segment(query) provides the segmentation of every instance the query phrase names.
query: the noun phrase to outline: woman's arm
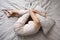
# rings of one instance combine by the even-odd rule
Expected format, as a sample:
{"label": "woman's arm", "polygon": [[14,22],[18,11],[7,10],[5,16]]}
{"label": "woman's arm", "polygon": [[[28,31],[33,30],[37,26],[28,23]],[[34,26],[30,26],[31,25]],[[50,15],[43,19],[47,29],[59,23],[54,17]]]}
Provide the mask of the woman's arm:
{"label": "woman's arm", "polygon": [[28,10],[24,10],[20,9],[22,10],[18,10],[14,9],[16,10],[12,9],[8,9],[10,10],[1,10],[4,11],[4,12],[8,17],[13,16],[17,16],[15,15],[19,16],[24,14],[28,12]]}
{"label": "woman's arm", "polygon": [[33,10],[34,13],[38,13],[40,15],[44,17],[46,16],[46,12],[40,12],[36,10]]}
{"label": "woman's arm", "polygon": [[31,10],[30,9],[30,14],[32,18],[35,25],[35,27],[36,29],[40,27],[40,23],[34,12]]}

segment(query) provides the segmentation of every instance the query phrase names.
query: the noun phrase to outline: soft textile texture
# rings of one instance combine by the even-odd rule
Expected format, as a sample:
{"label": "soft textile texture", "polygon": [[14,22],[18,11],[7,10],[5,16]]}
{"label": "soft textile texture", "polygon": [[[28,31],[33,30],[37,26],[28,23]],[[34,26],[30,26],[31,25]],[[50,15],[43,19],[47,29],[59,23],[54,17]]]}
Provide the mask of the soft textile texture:
{"label": "soft textile texture", "polygon": [[29,17],[29,13],[25,13],[27,14],[22,15],[22,17],[20,17],[14,25],[14,30],[16,34],[22,36],[26,36],[34,34],[38,32],[40,28],[40,27],[36,29],[33,21],[29,21],[28,24],[25,24]]}
{"label": "soft textile texture", "polygon": [[[47,12],[46,17],[54,19],[56,23],[55,26],[52,27],[52,28],[47,35],[43,35],[45,34],[41,31],[40,31],[36,34],[31,36],[25,37],[21,37],[19,36],[17,37],[12,28],[12,26],[16,21],[18,18],[14,17],[8,18],[6,16],[3,12],[0,11],[0,40],[60,40],[60,10],[59,12],[60,8],[60,0],[48,0],[52,2],[51,3],[48,7],[47,11],[48,13]],[[0,10],[5,9],[10,9],[8,8],[13,9],[22,9],[18,6],[19,4],[20,6],[19,2],[20,4],[20,0],[16,1],[17,3],[18,5],[15,5],[17,4],[11,3],[13,2],[10,2],[14,0],[9,1],[5,0],[0,0]],[[43,4],[46,0],[42,0]],[[23,2],[23,4],[24,4],[24,3]]]}
{"label": "soft textile texture", "polygon": [[[39,2],[38,0],[34,2],[32,2],[32,5],[30,5],[30,2],[28,2],[27,0],[26,1],[23,0],[23,1],[21,1],[22,3],[21,4],[24,2],[25,4],[21,5],[21,7],[27,8],[28,11],[29,11],[29,9],[33,9],[36,10],[40,12],[42,11],[42,12],[46,12],[46,10],[44,8],[42,8],[42,5]],[[42,24],[44,23],[46,23],[47,25],[45,26],[44,24],[43,26],[45,26],[46,28],[42,27],[44,34],[47,34],[49,30],[51,29],[52,26],[55,23],[51,20],[47,18],[46,19],[41,19],[46,21],[42,21]],[[16,1],[12,3],[14,3],[17,4]],[[20,11],[21,12],[23,11],[23,12],[25,12],[24,10]],[[53,23],[50,22],[50,24],[49,21],[52,21]],[[41,20],[40,18],[39,20]],[[48,19],[47,21],[46,19]],[[49,25],[51,25],[50,27]],[[49,28],[47,29],[47,27]],[[49,25],[48,25],[49,22]],[[49,2],[49,1],[48,1]],[[34,3],[35,3],[35,4]],[[28,4],[28,5],[27,4]],[[22,14],[23,14],[23,13]],[[37,15],[38,16],[38,15]],[[48,23],[47,23],[48,22]],[[42,25],[41,25],[42,26]]]}
{"label": "soft textile texture", "polygon": [[47,34],[53,26],[54,26],[55,22],[53,19],[44,17],[40,15],[36,14],[36,15],[39,20],[44,33],[45,34]]}

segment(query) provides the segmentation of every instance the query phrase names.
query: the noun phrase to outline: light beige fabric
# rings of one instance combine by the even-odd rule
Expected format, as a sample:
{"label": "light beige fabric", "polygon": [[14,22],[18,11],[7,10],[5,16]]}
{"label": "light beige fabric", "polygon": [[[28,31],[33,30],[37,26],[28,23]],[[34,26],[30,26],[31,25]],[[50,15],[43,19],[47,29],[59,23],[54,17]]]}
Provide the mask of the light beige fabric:
{"label": "light beige fabric", "polygon": [[25,24],[29,17],[29,14],[27,13],[25,14],[17,20],[17,21],[14,25],[14,30],[17,35],[25,36],[34,34],[38,32],[40,28],[40,27],[36,29],[34,25],[34,22],[33,21],[29,21],[28,24]]}

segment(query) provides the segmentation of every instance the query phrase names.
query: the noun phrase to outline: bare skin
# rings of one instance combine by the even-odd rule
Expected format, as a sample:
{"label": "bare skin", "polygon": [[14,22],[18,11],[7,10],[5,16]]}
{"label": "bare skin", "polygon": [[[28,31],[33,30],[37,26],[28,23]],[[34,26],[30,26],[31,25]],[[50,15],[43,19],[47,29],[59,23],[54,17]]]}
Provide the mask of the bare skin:
{"label": "bare skin", "polygon": [[[5,12],[4,13],[9,17],[12,16],[21,15],[19,12],[19,10],[15,10],[11,9],[9,10],[1,10]],[[40,12],[36,10],[33,10],[34,13],[38,13],[40,15],[44,17],[46,16],[46,13],[44,12]]]}
{"label": "bare skin", "polygon": [[40,12],[36,10],[33,10],[34,13],[38,13],[40,15],[44,17],[46,16],[46,12]]}
{"label": "bare skin", "polygon": [[[36,29],[36,31],[39,30],[41,25],[40,25],[40,22],[36,16],[36,15],[35,15],[36,13],[35,13],[36,11],[33,10],[29,10],[29,13],[31,17],[33,19],[34,27]],[[27,15],[25,16],[25,18],[22,19],[23,20],[25,19],[25,22],[24,23],[21,22],[21,17],[15,22],[15,24],[13,25],[14,26],[14,30],[16,32],[17,29],[19,30],[19,29],[23,29],[23,26],[27,20],[28,18],[26,19]],[[21,35],[18,30],[17,34],[20,34]],[[13,11],[16,12],[17,15],[18,11]],[[11,11],[12,14],[14,13]],[[9,14],[8,12],[7,14]],[[22,17],[24,17],[24,15]],[[18,28],[16,29],[16,28]],[[42,14],[43,15],[43,14]],[[10,15],[11,16],[11,15]],[[44,15],[45,16],[45,15]],[[22,23],[22,24],[21,23]],[[34,32],[35,32],[35,31]],[[27,32],[28,33],[28,32]]]}
{"label": "bare skin", "polygon": [[5,11],[3,12],[8,16],[6,17],[16,16],[20,16],[24,14],[20,13],[20,10],[9,9],[9,10],[4,9],[1,11]]}
{"label": "bare skin", "polygon": [[[35,28],[38,28],[40,25],[40,23],[35,14],[38,13],[40,15],[45,17],[45,13],[44,12],[40,12],[36,10],[29,10],[30,15],[33,20],[34,24],[35,24]],[[2,10],[6,12],[5,13],[8,17],[18,15],[20,15],[19,10]]]}
{"label": "bare skin", "polygon": [[30,15],[32,18],[36,29],[40,27],[40,23],[34,12],[31,10],[30,11]]}

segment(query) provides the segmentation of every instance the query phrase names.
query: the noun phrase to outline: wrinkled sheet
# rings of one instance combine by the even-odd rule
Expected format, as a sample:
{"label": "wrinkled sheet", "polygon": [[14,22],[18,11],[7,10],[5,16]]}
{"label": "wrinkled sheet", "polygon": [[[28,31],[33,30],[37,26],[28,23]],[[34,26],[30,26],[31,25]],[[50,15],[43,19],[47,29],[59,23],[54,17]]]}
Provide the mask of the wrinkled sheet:
{"label": "wrinkled sheet", "polygon": [[[46,17],[54,19],[56,22],[54,26],[53,28],[52,26],[52,28],[49,32],[48,34],[44,35],[42,31],[42,30],[37,33],[37,34],[30,36],[25,37],[17,36],[13,30],[12,24],[13,25],[15,23],[18,18],[16,17],[12,17],[8,18],[4,13],[5,12],[0,11],[0,40],[60,40],[60,0],[50,0],[51,2],[51,6],[50,4],[47,10],[48,14],[47,12]],[[0,0],[0,10],[5,9],[10,9],[8,8],[14,9],[18,9],[19,7],[15,5],[16,6],[14,6],[10,4],[9,3],[7,0]],[[20,0],[18,0],[18,1],[19,1]]]}

